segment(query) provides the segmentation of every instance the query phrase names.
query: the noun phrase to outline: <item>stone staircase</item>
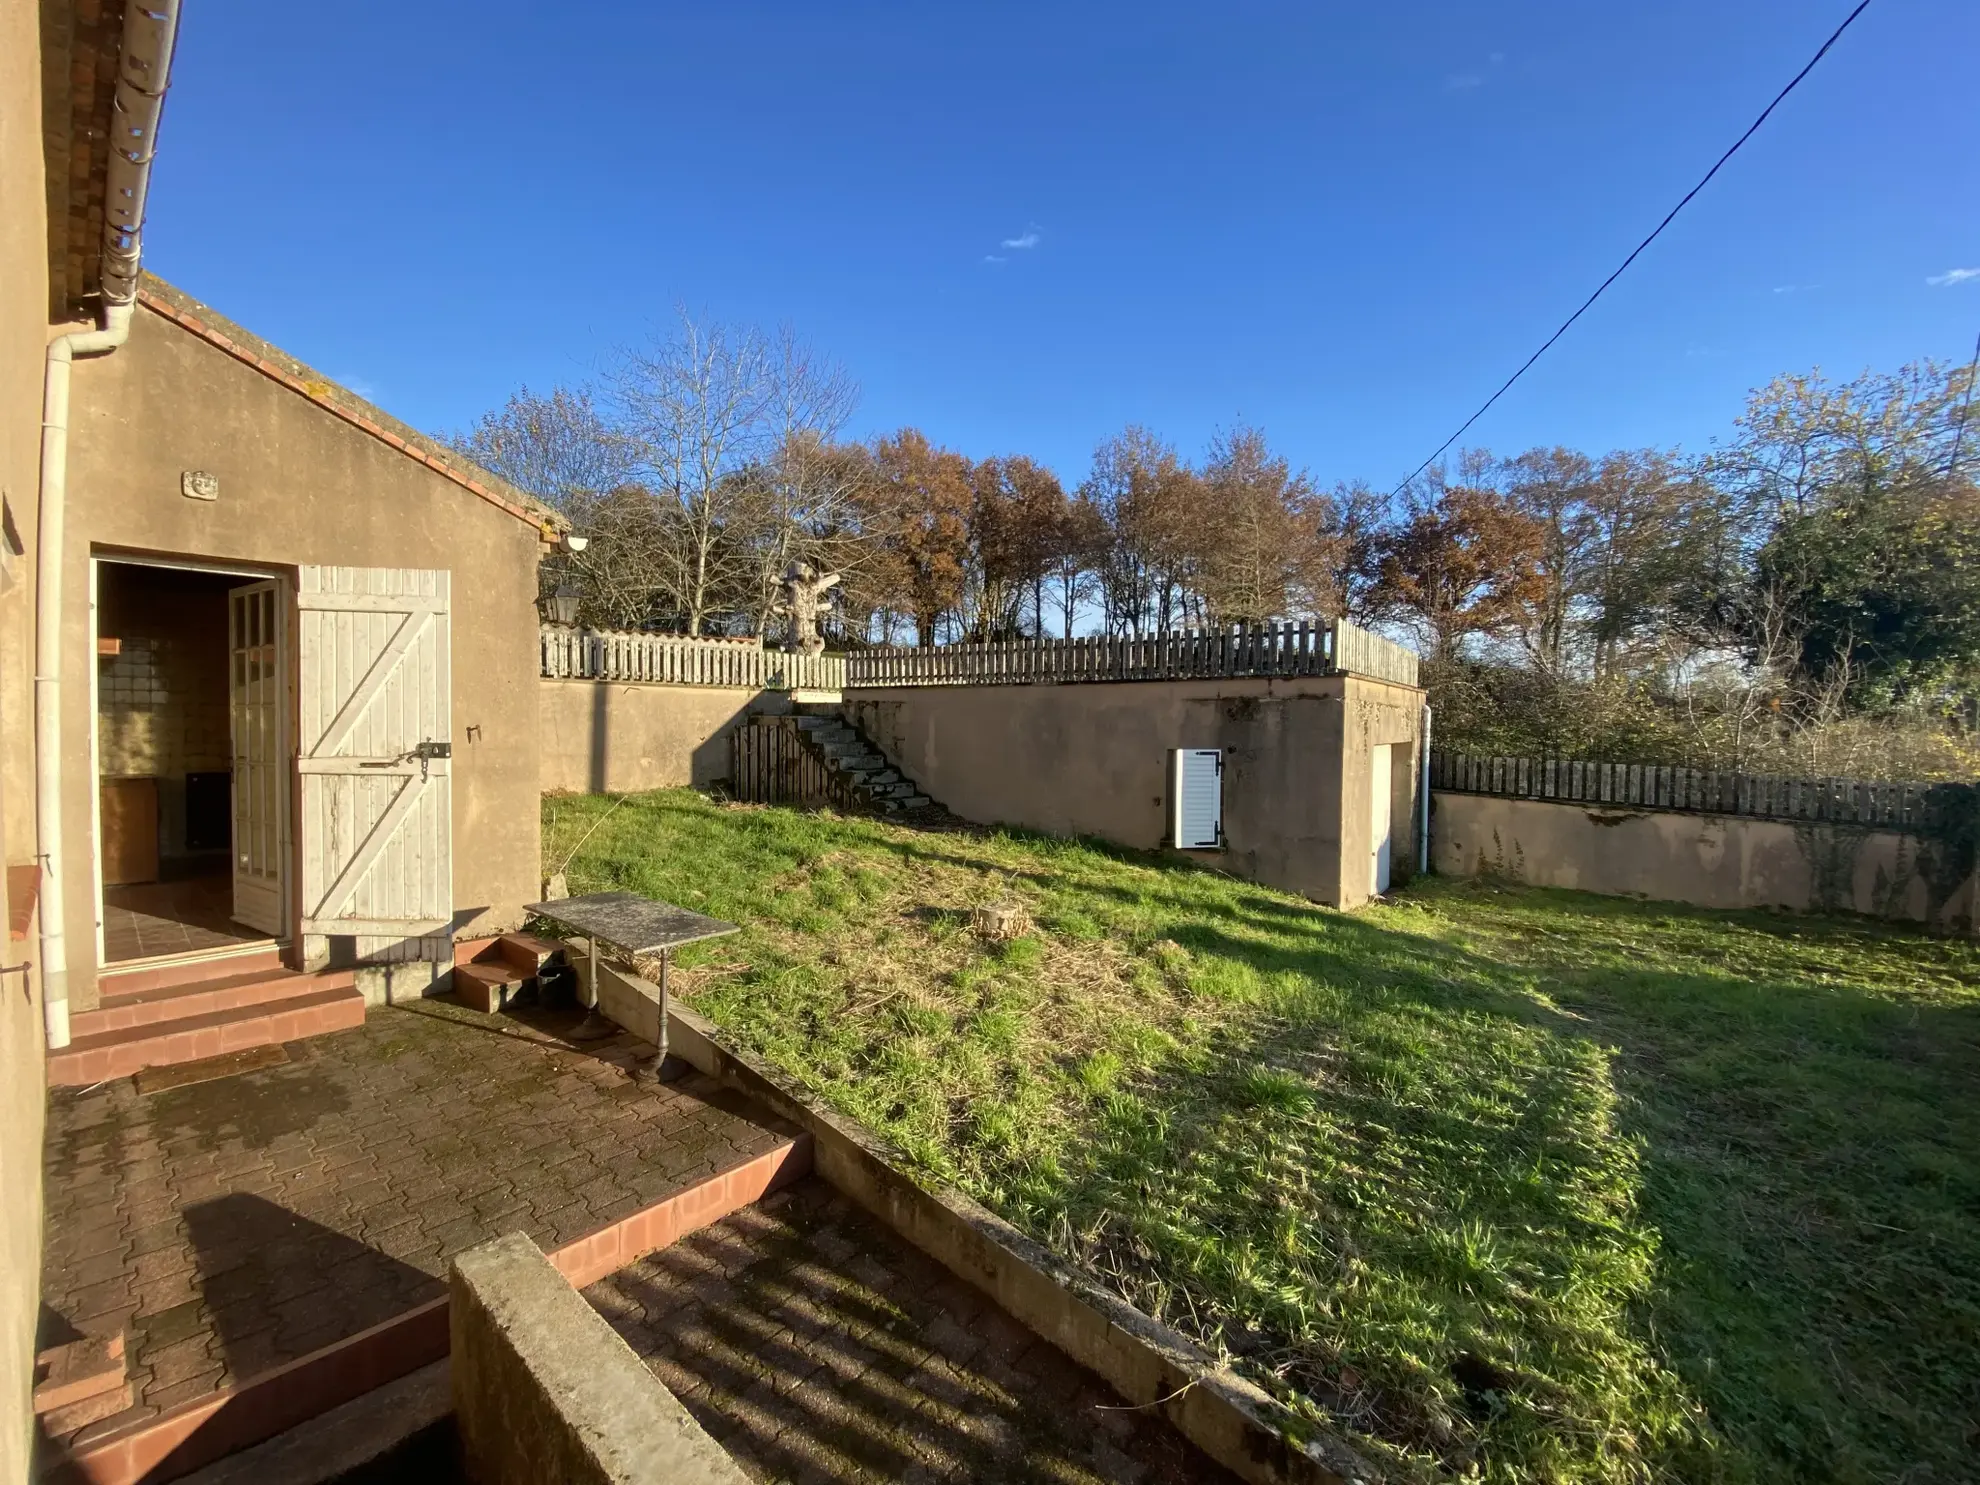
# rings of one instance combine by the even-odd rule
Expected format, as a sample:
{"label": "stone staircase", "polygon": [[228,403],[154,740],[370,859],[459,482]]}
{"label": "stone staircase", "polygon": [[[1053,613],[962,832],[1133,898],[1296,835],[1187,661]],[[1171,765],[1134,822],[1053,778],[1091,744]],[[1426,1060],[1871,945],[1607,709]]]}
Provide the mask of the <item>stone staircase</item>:
{"label": "stone staircase", "polygon": [[796,721],[808,747],[848,789],[859,804],[883,813],[899,813],[940,808],[894,766],[882,751],[832,705],[800,704]]}
{"label": "stone staircase", "polygon": [[49,1054],[46,1075],[50,1086],[81,1086],[131,1075],[147,1068],[189,1062],[363,1025],[366,1006],[351,969],[306,973],[284,968],[275,949],[99,976],[99,1006],[72,1016],[70,1045]]}

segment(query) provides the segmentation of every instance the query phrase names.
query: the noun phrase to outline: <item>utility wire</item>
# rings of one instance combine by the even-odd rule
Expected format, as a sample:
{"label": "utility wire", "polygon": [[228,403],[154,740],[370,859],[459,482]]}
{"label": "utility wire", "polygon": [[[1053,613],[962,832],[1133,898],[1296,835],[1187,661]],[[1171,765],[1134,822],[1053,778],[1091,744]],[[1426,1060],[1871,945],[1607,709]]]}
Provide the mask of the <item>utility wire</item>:
{"label": "utility wire", "polygon": [[1784,99],[1801,83],[1854,21],[1867,9],[1871,0],[1861,0],[1810,59],[1707,172],[1668,213],[1659,224],[1527,360],[1451,436],[1390,492],[1393,499],[1479,420],[1596,301],[1662,233],[1676,217],[1762,125]]}

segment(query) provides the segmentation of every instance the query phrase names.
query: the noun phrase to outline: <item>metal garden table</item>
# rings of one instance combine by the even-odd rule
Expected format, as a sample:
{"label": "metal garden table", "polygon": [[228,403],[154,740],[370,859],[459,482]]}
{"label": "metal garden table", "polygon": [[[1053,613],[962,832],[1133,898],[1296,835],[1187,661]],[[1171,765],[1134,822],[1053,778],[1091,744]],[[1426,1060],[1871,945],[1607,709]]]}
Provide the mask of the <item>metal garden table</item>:
{"label": "metal garden table", "polygon": [[660,901],[625,892],[602,892],[531,904],[528,911],[583,936],[588,942],[590,970],[586,1020],[570,1034],[576,1040],[598,1040],[618,1029],[597,1010],[601,945],[628,959],[638,956],[657,956],[660,961],[658,1051],[645,1074],[666,1082],[679,1070],[667,1071],[670,952],[684,945],[738,933],[739,926]]}

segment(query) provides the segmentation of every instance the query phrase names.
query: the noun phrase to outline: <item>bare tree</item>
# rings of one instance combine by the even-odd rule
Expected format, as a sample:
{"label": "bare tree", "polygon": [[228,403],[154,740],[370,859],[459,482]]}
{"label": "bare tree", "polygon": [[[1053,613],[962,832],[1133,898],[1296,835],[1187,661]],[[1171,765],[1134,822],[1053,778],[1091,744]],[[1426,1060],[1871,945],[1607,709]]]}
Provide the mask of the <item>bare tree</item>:
{"label": "bare tree", "polygon": [[612,379],[618,422],[637,450],[641,471],[659,506],[655,519],[663,544],[662,599],[689,634],[698,634],[716,615],[737,614],[758,622],[765,613],[767,583],[831,529],[848,504],[843,465],[822,455],[851,412],[857,393],[841,368],[817,356],[787,331],[772,338],[750,327],[698,322],[683,309],[674,335],[653,345],[621,351]]}
{"label": "bare tree", "polygon": [[546,398],[524,389],[450,441],[472,459],[563,513],[588,540],[582,554],[563,550],[539,569],[539,580],[547,590],[574,580],[582,593],[582,621],[601,627],[634,627],[647,621],[662,583],[664,552],[650,494],[635,483],[639,450],[603,418],[587,389],[557,388]]}

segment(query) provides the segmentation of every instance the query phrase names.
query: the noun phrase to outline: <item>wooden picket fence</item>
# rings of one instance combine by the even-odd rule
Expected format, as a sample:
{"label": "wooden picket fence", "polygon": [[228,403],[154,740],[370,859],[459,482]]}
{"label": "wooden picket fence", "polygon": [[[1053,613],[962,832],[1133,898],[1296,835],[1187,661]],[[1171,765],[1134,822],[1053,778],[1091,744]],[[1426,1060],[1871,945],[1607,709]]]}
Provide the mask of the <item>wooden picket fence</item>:
{"label": "wooden picket fence", "polygon": [[857,688],[1145,681],[1203,678],[1330,675],[1344,672],[1413,686],[1418,684],[1418,658],[1413,651],[1343,621],[1179,632],[1143,638],[1032,639],[929,647],[886,647],[857,651],[847,657],[846,685]]}
{"label": "wooden picket fence", "polygon": [[1931,795],[1947,786],[1912,782],[1887,782],[1835,777],[1798,777],[1548,758],[1490,757],[1433,749],[1430,769],[1432,790],[1649,810],[1722,814],[1796,822],[1841,823],[1903,831],[1929,828],[1935,817]]}
{"label": "wooden picket fence", "polygon": [[760,689],[841,691],[846,680],[846,662],[842,656],[793,653],[763,648],[760,638],[716,639],[627,631],[601,631],[546,624],[540,627],[541,675],[551,678],[645,682],[677,685]]}
{"label": "wooden picket fence", "polygon": [[827,805],[849,807],[853,802],[849,780],[827,766],[805,743],[795,717],[759,717],[750,717],[731,731],[730,786],[739,802],[812,807]]}

